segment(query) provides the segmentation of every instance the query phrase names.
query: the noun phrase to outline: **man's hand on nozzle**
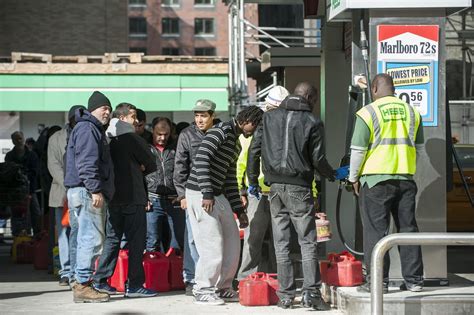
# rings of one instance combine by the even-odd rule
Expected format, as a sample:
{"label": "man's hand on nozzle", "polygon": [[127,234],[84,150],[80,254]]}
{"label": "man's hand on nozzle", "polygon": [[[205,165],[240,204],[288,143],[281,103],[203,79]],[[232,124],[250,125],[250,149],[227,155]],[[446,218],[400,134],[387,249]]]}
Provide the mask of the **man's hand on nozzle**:
{"label": "man's hand on nozzle", "polygon": [[338,180],[346,180],[349,175],[349,165],[345,165],[345,166],[340,167],[334,172],[336,172],[335,177]]}
{"label": "man's hand on nozzle", "polygon": [[249,185],[248,190],[248,194],[252,195],[258,199],[258,200],[260,199],[260,195],[261,189],[258,185]]}
{"label": "man's hand on nozzle", "polygon": [[238,216],[239,222],[239,228],[243,229],[249,226],[249,221],[246,213],[244,212],[243,212]]}

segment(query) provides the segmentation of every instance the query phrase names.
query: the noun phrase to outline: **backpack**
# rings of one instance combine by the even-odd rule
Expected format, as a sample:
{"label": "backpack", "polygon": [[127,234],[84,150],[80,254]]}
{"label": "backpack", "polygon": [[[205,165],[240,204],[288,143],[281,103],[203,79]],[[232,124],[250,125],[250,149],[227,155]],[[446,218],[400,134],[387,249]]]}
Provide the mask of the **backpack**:
{"label": "backpack", "polygon": [[25,200],[29,193],[29,181],[27,176],[21,165],[11,162],[0,163],[0,206],[14,206],[21,202]]}

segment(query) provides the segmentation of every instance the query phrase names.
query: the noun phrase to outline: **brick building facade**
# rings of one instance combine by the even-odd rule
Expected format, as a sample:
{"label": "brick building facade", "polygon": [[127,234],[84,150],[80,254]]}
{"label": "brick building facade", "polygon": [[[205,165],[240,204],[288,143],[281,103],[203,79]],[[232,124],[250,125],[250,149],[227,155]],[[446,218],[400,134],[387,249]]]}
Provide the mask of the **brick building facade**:
{"label": "brick building facade", "polygon": [[127,21],[128,9],[128,0],[83,0],[79,1],[61,0],[1,0],[0,5],[0,56],[9,56],[12,51],[43,53],[58,55],[101,55],[107,52],[128,52],[128,25]]}
{"label": "brick building facade", "polygon": [[[130,51],[139,52],[144,52],[148,55],[193,55],[228,56],[228,7],[220,0],[129,0],[129,43]],[[246,18],[256,25],[258,20],[257,4],[246,4]],[[255,46],[252,50],[258,51]]]}

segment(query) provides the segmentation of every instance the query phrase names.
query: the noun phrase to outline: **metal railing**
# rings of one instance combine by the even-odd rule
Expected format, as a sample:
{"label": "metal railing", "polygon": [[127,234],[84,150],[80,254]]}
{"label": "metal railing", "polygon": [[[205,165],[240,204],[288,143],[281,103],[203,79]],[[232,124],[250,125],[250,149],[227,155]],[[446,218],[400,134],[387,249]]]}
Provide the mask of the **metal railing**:
{"label": "metal railing", "polygon": [[372,253],[371,260],[371,315],[383,315],[383,260],[384,256],[390,248],[396,245],[431,245],[446,246],[448,245],[455,246],[474,245],[474,233],[396,233],[382,238],[375,246]]}

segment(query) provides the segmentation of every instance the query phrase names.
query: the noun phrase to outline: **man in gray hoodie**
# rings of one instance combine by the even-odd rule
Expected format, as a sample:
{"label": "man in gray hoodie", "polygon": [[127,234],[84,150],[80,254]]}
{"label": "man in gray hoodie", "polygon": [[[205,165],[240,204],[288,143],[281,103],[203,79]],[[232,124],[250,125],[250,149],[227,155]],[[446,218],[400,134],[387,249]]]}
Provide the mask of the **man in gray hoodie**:
{"label": "man in gray hoodie", "polygon": [[145,279],[142,261],[143,252],[145,248],[146,232],[146,216],[145,209],[148,201],[145,186],[144,176],[156,170],[155,159],[148,149],[145,140],[135,133],[136,115],[136,109],[134,105],[126,103],[122,103],[116,106],[106,134],[110,141],[110,149],[114,167],[116,192],[110,203],[110,209],[108,213],[106,231],[106,239],[104,245],[104,250],[99,260],[98,267],[94,276],[94,288],[99,291],[110,294],[115,294],[117,290],[107,284],[107,279],[112,276],[116,265],[122,237],[125,233],[129,246],[128,280],[126,284],[125,297],[148,297],[155,296],[156,292],[143,287]]}

